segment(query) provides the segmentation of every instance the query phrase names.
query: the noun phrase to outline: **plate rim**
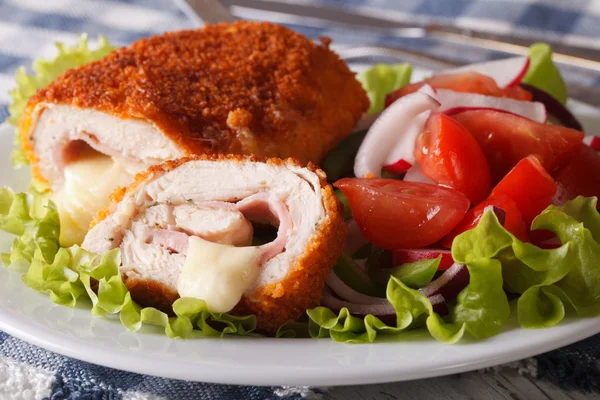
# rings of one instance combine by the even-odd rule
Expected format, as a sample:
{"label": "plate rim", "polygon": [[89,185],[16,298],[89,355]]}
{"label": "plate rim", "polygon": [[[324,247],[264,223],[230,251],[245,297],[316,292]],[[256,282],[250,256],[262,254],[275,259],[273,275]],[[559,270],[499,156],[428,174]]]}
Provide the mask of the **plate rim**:
{"label": "plate rim", "polygon": [[[41,325],[33,319],[13,314],[0,303],[0,330],[14,337],[61,355],[106,367],[164,378],[224,384],[259,385],[306,385],[317,386],[369,384],[428,378],[464,372],[516,361],[565,346],[600,333],[600,317],[569,319],[554,327],[541,330],[542,334],[536,342],[517,343],[508,349],[493,349],[498,345],[493,338],[484,341],[446,346],[470,346],[481,347],[485,350],[483,359],[463,357],[461,363],[441,363],[434,367],[403,368],[397,364],[381,366],[348,365],[335,368],[330,367],[294,365],[293,359],[289,364],[251,368],[244,364],[238,366],[233,358],[227,365],[216,366],[208,360],[196,359],[195,361],[161,358],[162,368],[156,368],[157,357],[140,352],[125,351],[102,344],[95,345],[87,338],[74,339],[48,326]],[[327,343],[325,350],[332,346],[338,349],[349,346],[370,349],[376,346],[394,346],[403,347],[407,342],[384,342],[369,344],[352,345],[334,342],[330,339],[265,339],[245,338],[241,339],[263,348],[264,341],[279,341],[283,347],[299,347],[302,342],[319,343],[316,347],[323,347],[322,343]],[[19,289],[27,296],[43,296],[47,302],[51,303],[47,296],[36,292],[23,285]],[[223,339],[203,338],[202,343],[213,343],[220,346],[234,339],[230,338]],[[12,126],[5,122],[0,124],[0,139],[12,132]],[[571,104],[593,108],[600,119],[600,109],[571,99]],[[0,266],[0,275],[16,273]],[[496,336],[502,342],[504,335],[512,335],[516,333],[503,332]],[[84,312],[89,314],[89,310],[75,309],[75,312]],[[433,339],[423,343],[439,343]],[[143,331],[133,335],[147,335]],[[176,340],[163,336],[163,340]],[[517,331],[525,331],[524,327]],[[295,343],[290,346],[286,343]]]}

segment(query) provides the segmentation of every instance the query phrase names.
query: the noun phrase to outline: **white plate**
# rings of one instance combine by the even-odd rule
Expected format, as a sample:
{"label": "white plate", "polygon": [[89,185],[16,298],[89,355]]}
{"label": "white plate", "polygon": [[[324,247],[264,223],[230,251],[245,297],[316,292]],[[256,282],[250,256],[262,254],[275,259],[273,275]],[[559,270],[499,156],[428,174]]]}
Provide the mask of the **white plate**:
{"label": "white plate", "polygon": [[[480,342],[466,342],[456,345],[444,345],[422,334],[406,333],[403,341],[383,342],[366,345],[345,345],[328,340],[251,338],[172,340],[152,329],[137,333],[131,333],[121,326],[118,320],[92,317],[88,308],[82,306],[74,309],[54,305],[47,296],[32,291],[21,282],[18,274],[0,267],[0,329],[31,343],[67,356],[110,367],[146,374],[178,379],[235,384],[272,385],[346,385],[417,379],[467,371],[522,359],[572,343],[600,332],[600,318],[586,319],[568,319],[556,327],[539,330],[520,329],[514,324],[496,337]],[[8,185],[19,192],[26,189],[30,179],[27,170],[13,171],[8,158],[12,147],[13,128],[3,124],[0,128],[0,186]],[[572,108],[580,117],[589,131],[600,123],[600,110],[579,103],[571,103]],[[12,238],[3,231],[0,235],[0,249],[7,252]]]}

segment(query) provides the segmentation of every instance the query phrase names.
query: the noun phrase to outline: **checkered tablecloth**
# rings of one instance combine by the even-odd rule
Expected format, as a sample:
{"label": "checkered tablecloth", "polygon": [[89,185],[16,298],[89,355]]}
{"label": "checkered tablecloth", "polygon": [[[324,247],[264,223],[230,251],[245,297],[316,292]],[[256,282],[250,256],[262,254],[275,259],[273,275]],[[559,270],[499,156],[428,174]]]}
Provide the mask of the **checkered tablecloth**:
{"label": "checkered tablecloth", "polygon": [[[100,33],[117,45],[128,44],[138,38],[171,30],[199,26],[201,22],[182,0],[0,0],[0,122],[7,117],[8,92],[13,85],[15,69],[22,65],[29,66],[34,58],[53,55],[55,41],[74,43],[83,31],[93,40]],[[33,346],[0,332],[0,400],[40,399],[44,398],[81,400],[112,399],[227,399],[295,399],[320,397],[319,390],[303,388],[272,388],[203,384],[157,378],[114,370],[63,357]],[[470,0],[286,0],[286,2],[344,10],[400,22],[449,24],[490,32],[515,34],[534,40],[549,38],[569,44],[600,49],[600,1]],[[473,62],[504,56],[500,53],[473,48],[465,45],[442,43],[433,39],[398,36],[393,30],[370,28],[350,28],[342,24],[329,24],[305,18],[299,19],[278,13],[256,12],[249,9],[239,0],[234,8],[237,15],[251,19],[268,19],[285,24],[309,37],[330,36],[336,46],[379,45],[414,49],[457,62]],[[600,336],[509,367],[518,368],[534,376],[548,379],[558,384],[581,389],[598,390],[600,379],[597,363],[600,358]],[[588,86],[600,86],[600,76],[592,71],[562,66],[567,81]]]}

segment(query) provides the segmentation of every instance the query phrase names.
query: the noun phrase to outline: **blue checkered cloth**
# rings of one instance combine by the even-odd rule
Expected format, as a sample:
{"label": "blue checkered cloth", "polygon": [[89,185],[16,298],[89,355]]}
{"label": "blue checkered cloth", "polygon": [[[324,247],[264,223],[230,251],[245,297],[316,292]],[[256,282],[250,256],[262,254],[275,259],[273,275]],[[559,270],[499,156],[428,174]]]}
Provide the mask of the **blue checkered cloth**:
{"label": "blue checkered cloth", "polygon": [[[43,55],[51,56],[55,40],[74,44],[80,33],[87,32],[91,39],[102,33],[115,45],[128,44],[142,37],[167,31],[198,26],[202,23],[182,0],[0,0],[0,122],[7,117],[8,91],[13,87],[15,69]],[[164,379],[110,369],[75,360],[46,351],[0,332],[0,399],[68,399],[72,400],[129,399],[145,400],[158,399],[251,399],[256,400],[317,398],[322,390],[290,387],[275,388],[206,384]],[[295,0],[299,4],[336,8],[402,22],[447,24],[489,32],[515,34],[533,40],[549,38],[568,44],[600,49],[600,1],[555,1],[451,0]],[[434,39],[401,37],[390,30],[353,27],[285,16],[275,13],[255,12],[243,7],[235,7],[236,15],[250,19],[268,19],[285,24],[309,37],[330,36],[338,48],[361,45],[387,46],[418,50],[459,63],[474,62],[502,57],[503,53],[473,48],[465,45],[442,43]],[[517,368],[536,377],[549,380],[567,389],[599,390],[600,335],[576,344],[505,368]],[[600,86],[600,77],[597,73],[573,67],[563,67],[567,81],[590,86]]]}

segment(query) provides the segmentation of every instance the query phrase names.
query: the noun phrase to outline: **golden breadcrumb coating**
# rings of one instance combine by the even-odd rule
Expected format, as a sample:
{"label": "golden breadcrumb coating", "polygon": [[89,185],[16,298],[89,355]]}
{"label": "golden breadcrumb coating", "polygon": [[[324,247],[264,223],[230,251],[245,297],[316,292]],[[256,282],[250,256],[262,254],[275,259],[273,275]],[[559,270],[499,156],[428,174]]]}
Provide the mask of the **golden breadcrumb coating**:
{"label": "golden breadcrumb coating", "polygon": [[[343,207],[339,202],[331,186],[327,184],[325,173],[310,162],[305,168],[319,175],[325,213],[325,217],[319,224],[316,231],[307,244],[302,256],[293,263],[284,279],[258,288],[251,298],[243,297],[231,312],[236,315],[254,314],[257,318],[257,329],[262,332],[273,333],[285,322],[298,319],[307,309],[318,305],[325,280],[342,251],[346,234],[346,226],[343,219]],[[255,156],[223,155],[198,155],[164,162],[138,174],[130,187],[117,189],[111,196],[111,203],[105,208],[99,211],[89,229],[116,210],[118,204],[128,193],[135,192],[140,186],[154,178],[156,174],[161,174],[175,169],[186,162],[197,160],[251,162],[264,162],[271,165],[286,165],[303,167],[304,165],[294,159],[263,158]],[[158,282],[134,277],[130,278],[123,276],[134,300],[144,306],[152,306],[167,312],[172,312],[171,305],[179,296],[174,288],[170,288]]]}
{"label": "golden breadcrumb coating", "polygon": [[328,48],[329,41],[323,39],[320,45],[287,28],[272,23],[241,21],[236,23],[210,25],[200,29],[174,32],[141,40],[111,53],[101,60],[68,71],[48,86],[39,90],[30,100],[21,120],[20,132],[24,148],[35,166],[38,161],[29,141],[33,110],[38,102],[47,102],[94,109],[124,118],[138,118],[151,121],[188,154],[254,154],[270,157],[292,157],[304,162],[321,162],[327,153],[349,134],[369,105],[368,99],[360,84],[344,62]]}

